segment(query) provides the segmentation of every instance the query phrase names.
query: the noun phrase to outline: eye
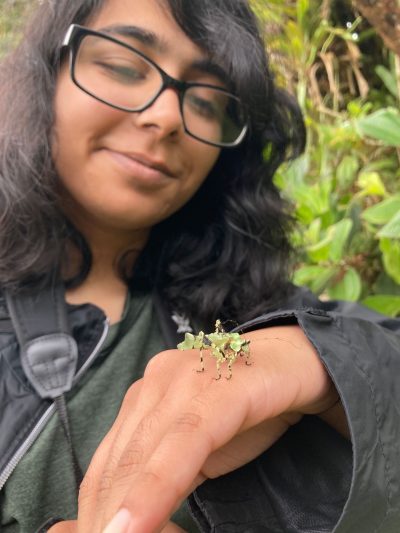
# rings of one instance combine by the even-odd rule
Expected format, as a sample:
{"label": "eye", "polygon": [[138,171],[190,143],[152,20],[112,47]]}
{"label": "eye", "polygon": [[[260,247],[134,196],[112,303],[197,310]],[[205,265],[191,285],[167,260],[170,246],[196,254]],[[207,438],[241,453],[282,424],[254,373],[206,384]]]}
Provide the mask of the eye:
{"label": "eye", "polygon": [[116,82],[122,85],[128,85],[140,82],[146,78],[151,67],[140,55],[126,47],[103,38],[88,36],[82,42],[80,46],[76,62],[76,67],[80,73],[84,73],[86,78],[92,77],[96,77],[100,74],[104,79]]}
{"label": "eye", "polygon": [[103,70],[105,74],[120,82],[124,84],[129,83],[141,81],[146,78],[146,73],[143,67],[139,68],[135,65],[131,64],[124,64],[116,61],[116,60],[98,59],[95,61],[95,65],[99,67]]}
{"label": "eye", "polygon": [[186,95],[187,104],[192,112],[203,117],[211,120],[215,120],[220,118],[221,114],[221,110],[218,102],[213,99],[207,99],[191,92],[188,92]]}

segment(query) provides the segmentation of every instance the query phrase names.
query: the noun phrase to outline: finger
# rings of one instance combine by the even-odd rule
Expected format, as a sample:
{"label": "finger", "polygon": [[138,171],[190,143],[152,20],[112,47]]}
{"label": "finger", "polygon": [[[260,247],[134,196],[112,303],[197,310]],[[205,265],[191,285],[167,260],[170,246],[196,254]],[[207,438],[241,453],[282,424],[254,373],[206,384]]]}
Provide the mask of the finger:
{"label": "finger", "polygon": [[[187,426],[192,427],[196,424],[196,411],[200,407],[203,412],[199,417],[204,419],[203,429],[199,428],[204,437],[208,430],[212,434],[224,433],[224,442],[228,441],[232,436],[242,430],[241,424],[250,425],[256,421],[246,420],[250,404],[254,407],[255,401],[250,402],[248,390],[252,390],[254,386],[246,388],[237,375],[235,381],[215,381],[211,373],[206,375],[186,372],[182,379],[178,373],[174,377],[174,386],[169,389],[154,412],[145,417],[131,436],[126,448],[117,466],[113,465],[114,475],[112,483],[103,494],[105,498],[101,507],[104,510],[102,514],[103,526],[109,521],[121,505],[125,495],[131,491],[131,484],[136,472],[140,471],[153,451],[172,432],[171,427]],[[174,436],[175,440],[172,446],[171,453],[181,458],[178,468],[180,482],[184,479],[181,471],[185,467],[181,460],[185,457],[185,463],[192,466],[187,482],[182,484],[172,501],[172,511],[204,478],[203,473],[193,468],[195,462],[191,455],[200,456],[195,446],[188,444],[184,453],[179,429]],[[254,376],[251,383],[263,391],[264,380]],[[232,426],[231,433],[225,431],[224,423]],[[241,368],[246,374],[252,370],[247,367]],[[151,428],[151,432],[142,432],[143,428]],[[235,427],[235,414],[240,421]],[[214,430],[209,422],[214,418]],[[194,403],[194,410],[190,411],[190,404]],[[206,448],[206,455],[212,450]],[[227,417],[227,405],[229,413]],[[234,406],[233,410],[228,408]]]}
{"label": "finger", "polygon": [[48,533],[77,533],[78,530],[77,525],[77,521],[63,521],[56,524],[48,530]]}
{"label": "finger", "polygon": [[187,533],[187,532],[176,524],[170,521],[166,525],[161,531],[161,533]]}
{"label": "finger", "polygon": [[124,399],[119,413],[114,423],[107,434],[103,439],[92,458],[88,469],[80,486],[78,502],[78,529],[79,533],[87,533],[87,531],[95,531],[94,526],[98,512],[97,505],[99,487],[102,482],[104,469],[110,455],[110,450],[117,448],[116,436],[123,425],[128,414],[128,404],[134,404],[140,394],[142,382],[138,381],[130,387]]}
{"label": "finger", "polygon": [[206,479],[212,479],[226,474],[242,466],[257,457],[275,443],[287,430],[290,426],[299,421],[299,415],[293,415],[290,420],[278,417],[274,419],[264,421],[260,424],[238,434],[225,445],[213,452],[207,459],[202,468],[202,472]]}
{"label": "finger", "polygon": [[[197,375],[190,371],[194,361],[186,358],[183,370],[179,365],[182,357],[181,352],[169,351],[157,355],[147,367],[144,378],[131,387],[126,395],[117,419],[93,458],[80,490],[79,507],[79,517],[80,531],[85,532],[90,525],[93,531],[100,530],[100,524],[104,524],[107,519],[102,519],[110,507],[109,494],[113,485],[114,472],[119,464],[119,475],[128,470],[131,466],[144,461],[153,450],[169,422],[168,415],[174,412],[175,408],[164,401],[164,396],[172,380],[170,375],[180,371],[186,381],[187,377],[194,379]],[[124,494],[120,494],[114,501],[114,505],[109,513],[108,519],[116,512]],[[169,398],[178,404],[176,394],[171,394]],[[185,390],[192,395],[191,389],[196,388],[189,384]],[[159,416],[157,406],[163,406],[163,414]],[[197,352],[193,356],[197,361]],[[135,431],[135,439],[131,437]]]}
{"label": "finger", "polygon": [[[162,372],[158,371],[162,363],[144,377],[138,402],[142,404],[142,409],[132,409],[119,426],[118,435],[114,435],[113,445],[109,450],[109,455],[103,468],[103,478],[98,485],[97,511],[94,516],[97,531],[100,525],[104,526],[120,506],[125,496],[131,489],[131,481],[137,471],[141,470],[155,449],[171,434],[170,427],[188,424],[193,426],[193,420],[200,405],[204,412],[200,417],[208,421],[201,430],[203,439],[199,439],[200,445],[209,429],[212,436],[222,431],[226,443],[236,433],[244,429],[239,425],[246,422],[244,406],[248,405],[249,390],[264,388],[265,384],[258,372],[247,367],[241,368],[246,374],[247,381],[241,382],[239,372],[235,373],[235,382],[215,382],[211,373],[200,375],[192,372],[193,358],[182,361],[180,352],[173,351],[161,357],[161,363],[167,361]],[[191,458],[191,452],[201,456],[196,450],[196,446],[189,444],[184,455],[192,466],[186,483],[182,474],[182,467],[179,475],[181,482],[170,506],[172,511],[199,480],[200,468],[196,471],[193,467],[196,463]],[[233,427],[231,435],[224,430],[224,421]],[[241,423],[235,428],[235,415],[242,413]],[[181,448],[181,443],[176,441],[176,434],[172,453]],[[150,412],[137,424],[137,420],[144,410]],[[166,391],[164,397],[154,393],[154,389]],[[194,411],[190,411],[190,402],[195,402]],[[205,447],[205,455],[209,454],[213,449]],[[248,373],[253,374],[249,387]],[[256,420],[248,420],[247,424],[257,423]],[[210,424],[212,418],[215,423],[213,429]],[[226,417],[229,406],[234,406]],[[195,361],[199,354],[194,352]]]}
{"label": "finger", "polygon": [[228,418],[226,414],[226,405],[233,405],[236,398],[235,387],[225,386],[224,402],[220,402],[221,394],[219,384],[214,384],[207,393],[193,399],[189,404],[186,412],[181,413],[173,422],[148,461],[141,465],[138,473],[129,479],[119,480],[121,491],[129,494],[124,500],[122,506],[130,510],[134,521],[133,531],[150,532],[155,530],[172,514],[177,502],[181,501],[201,471],[204,463],[210,454],[231,440],[240,429],[247,415],[248,402],[244,396]]}
{"label": "finger", "polygon": [[[182,411],[182,407],[188,404],[196,392],[204,388],[204,382],[213,383],[212,376],[201,376],[191,371],[192,362],[189,361],[181,375],[174,378],[174,383],[180,394],[176,394],[175,387],[169,388],[171,380],[167,379],[164,371],[162,378],[167,384],[160,383],[161,377],[152,375],[149,379],[144,378],[141,389],[139,402],[142,408],[134,407],[125,418],[113,440],[115,444],[110,450],[103,471],[103,479],[97,486],[98,494],[97,501],[96,526],[95,531],[106,524],[113,516],[119,507],[129,488],[129,481],[136,471],[146,462],[160,442],[174,419]],[[160,393],[154,395],[153,388],[166,390],[165,396],[160,397]],[[138,418],[144,412],[145,417]]]}
{"label": "finger", "polygon": [[[137,476],[132,469],[132,475],[117,480],[115,486],[119,488],[121,494],[128,491],[129,495],[124,501],[124,505],[131,509],[135,509],[135,520],[139,521],[138,530],[143,526],[143,531],[152,531],[169,516],[173,509],[198,479],[199,475],[209,476],[213,474],[212,470],[218,470],[216,464],[212,465],[212,454],[232,441],[234,443],[226,451],[242,447],[241,453],[232,459],[232,464],[226,465],[226,471],[238,466],[253,458],[276,440],[287,429],[288,425],[285,420],[279,420],[263,425],[267,433],[254,444],[250,438],[245,443],[250,445],[247,452],[243,452],[243,441],[239,434],[255,425],[261,424],[272,402],[268,402],[268,379],[261,377],[257,370],[246,367],[241,370],[246,373],[245,379],[241,380],[241,372],[237,369],[234,382],[216,382],[212,380],[193,398],[181,408],[148,461],[136,466]],[[146,517],[140,522],[140,513]],[[209,466],[206,460],[211,457]],[[294,415],[297,421],[299,415]]]}

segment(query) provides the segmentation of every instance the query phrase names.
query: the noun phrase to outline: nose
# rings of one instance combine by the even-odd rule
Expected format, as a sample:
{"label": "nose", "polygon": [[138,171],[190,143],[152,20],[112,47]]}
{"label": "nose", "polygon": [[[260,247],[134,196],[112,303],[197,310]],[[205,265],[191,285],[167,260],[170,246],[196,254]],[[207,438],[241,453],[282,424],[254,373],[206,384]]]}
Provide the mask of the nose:
{"label": "nose", "polygon": [[184,131],[182,115],[181,114],[178,92],[172,88],[168,88],[163,91],[151,105],[143,111],[136,113],[135,122],[137,126],[153,130],[156,135],[161,138],[176,138]]}

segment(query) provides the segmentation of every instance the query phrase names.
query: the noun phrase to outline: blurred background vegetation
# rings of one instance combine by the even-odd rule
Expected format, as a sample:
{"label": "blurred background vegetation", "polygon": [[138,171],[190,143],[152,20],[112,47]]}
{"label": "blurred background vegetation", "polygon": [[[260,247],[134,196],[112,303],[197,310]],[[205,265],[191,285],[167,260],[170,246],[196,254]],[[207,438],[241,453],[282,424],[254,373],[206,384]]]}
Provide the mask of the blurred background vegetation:
{"label": "blurred background vegetation", "polygon": [[[276,182],[294,209],[299,224],[291,237],[299,253],[294,276],[295,283],[308,286],[321,297],[359,301],[389,316],[400,316],[400,115],[399,111],[400,83],[399,37],[396,33],[400,20],[400,9],[394,0],[251,0],[265,28],[267,45],[278,82],[296,96],[303,110],[308,130],[308,142],[305,154],[299,159],[283,167],[276,176]],[[36,3],[31,0],[0,0],[0,54],[4,54],[17,40],[27,12]]]}

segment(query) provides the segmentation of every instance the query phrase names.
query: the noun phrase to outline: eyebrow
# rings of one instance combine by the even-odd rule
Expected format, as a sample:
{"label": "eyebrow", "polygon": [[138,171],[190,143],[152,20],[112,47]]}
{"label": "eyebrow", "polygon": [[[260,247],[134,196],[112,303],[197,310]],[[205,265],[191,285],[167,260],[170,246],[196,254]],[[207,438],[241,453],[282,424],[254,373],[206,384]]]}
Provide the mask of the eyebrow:
{"label": "eyebrow", "polygon": [[116,34],[124,37],[128,37],[133,38],[139,41],[143,44],[150,47],[155,49],[161,52],[165,51],[167,47],[166,43],[158,36],[153,32],[136,26],[118,25],[112,25],[101,29],[102,32],[109,34]]}
{"label": "eyebrow", "polygon": [[[167,43],[155,33],[149,30],[137,26],[129,25],[111,25],[99,30],[105,33],[125,37],[134,38],[146,46],[154,49],[159,52],[165,52],[168,48]],[[206,57],[194,61],[190,66],[192,68],[203,73],[213,75],[220,79],[222,83],[229,85],[231,84],[228,74],[220,65]]]}
{"label": "eyebrow", "polygon": [[194,69],[206,74],[210,74],[220,79],[220,81],[229,86],[231,85],[231,81],[229,77],[227,72],[218,64],[207,58],[203,58],[205,59],[200,59],[193,62],[191,66]]}

